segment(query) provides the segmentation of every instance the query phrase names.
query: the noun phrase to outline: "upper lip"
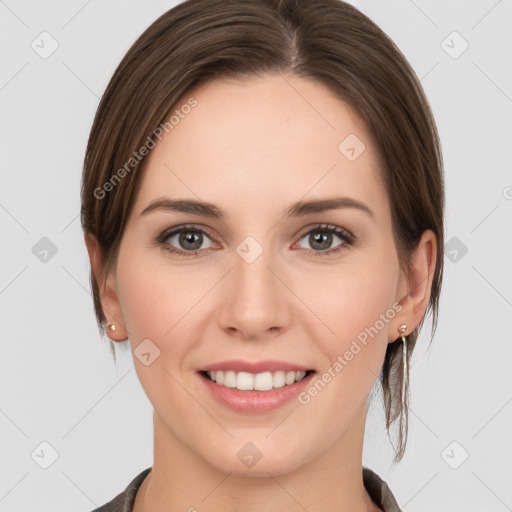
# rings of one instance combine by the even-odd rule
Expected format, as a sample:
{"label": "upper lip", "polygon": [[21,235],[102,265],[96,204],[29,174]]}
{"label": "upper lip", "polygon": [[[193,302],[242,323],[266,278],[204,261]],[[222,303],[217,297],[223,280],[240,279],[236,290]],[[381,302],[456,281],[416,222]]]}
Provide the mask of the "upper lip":
{"label": "upper lip", "polygon": [[313,370],[305,366],[277,360],[250,361],[238,360],[230,360],[214,363],[206,366],[200,369],[200,371],[218,371],[231,370],[237,372],[241,371],[256,374],[265,372],[286,371],[296,371],[294,372]]}

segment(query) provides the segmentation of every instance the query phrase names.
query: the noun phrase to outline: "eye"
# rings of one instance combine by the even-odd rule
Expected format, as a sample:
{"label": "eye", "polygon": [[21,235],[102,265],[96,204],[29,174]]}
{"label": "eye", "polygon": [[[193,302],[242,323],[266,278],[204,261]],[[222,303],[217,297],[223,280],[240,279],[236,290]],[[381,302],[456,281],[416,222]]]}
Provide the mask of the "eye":
{"label": "eye", "polygon": [[195,226],[184,226],[165,231],[158,239],[158,241],[166,251],[174,254],[186,256],[197,254],[199,251],[211,248],[214,244],[206,231],[202,228]]}
{"label": "eye", "polygon": [[[352,234],[346,230],[340,227],[326,224],[321,224],[307,232],[300,240],[305,240],[309,247],[305,247],[299,243],[299,247],[311,251],[316,255],[323,255],[335,253],[341,250],[346,246],[354,244],[354,238]],[[339,243],[333,247],[332,246],[337,239],[342,243]]]}
{"label": "eye", "polygon": [[[194,225],[171,228],[165,231],[157,238],[156,242],[167,252],[179,256],[191,256],[198,255],[201,251],[215,247],[220,247],[212,240],[213,236],[205,228]],[[306,250],[306,254],[314,256],[319,256],[328,255],[339,252],[348,246],[353,245],[355,241],[355,237],[347,230],[338,226],[324,224],[320,224],[311,229],[301,237],[298,243],[300,248]],[[311,247],[303,247],[302,239]],[[337,238],[339,242],[333,247]]]}

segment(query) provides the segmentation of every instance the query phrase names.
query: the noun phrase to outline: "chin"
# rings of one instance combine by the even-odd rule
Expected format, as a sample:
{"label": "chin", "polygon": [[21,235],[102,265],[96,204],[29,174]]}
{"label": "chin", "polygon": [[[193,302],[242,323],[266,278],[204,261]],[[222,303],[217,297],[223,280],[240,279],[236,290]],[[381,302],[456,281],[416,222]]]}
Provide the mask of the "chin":
{"label": "chin", "polygon": [[282,446],[271,446],[268,440],[262,439],[259,444],[256,437],[254,442],[248,441],[241,443],[230,443],[231,446],[226,445],[226,449],[208,456],[204,458],[206,462],[214,467],[221,472],[237,476],[252,477],[268,477],[269,475],[276,476],[287,474],[295,470],[305,463],[303,450],[303,446],[296,448],[291,447],[285,451]]}

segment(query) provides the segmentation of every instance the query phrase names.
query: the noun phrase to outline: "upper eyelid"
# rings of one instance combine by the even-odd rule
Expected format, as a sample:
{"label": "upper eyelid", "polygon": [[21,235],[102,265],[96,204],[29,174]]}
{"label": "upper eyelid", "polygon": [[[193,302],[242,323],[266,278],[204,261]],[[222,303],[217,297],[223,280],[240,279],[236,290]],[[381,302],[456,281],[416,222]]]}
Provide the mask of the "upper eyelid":
{"label": "upper eyelid", "polygon": [[351,231],[344,227],[329,223],[314,223],[311,225],[309,225],[304,228],[302,228],[295,232],[294,237],[298,237],[301,238],[306,235],[312,231],[320,231],[324,230],[338,235],[339,237],[344,235],[352,241],[356,239],[355,235]]}
{"label": "upper eyelid", "polygon": [[182,231],[190,230],[191,231],[196,230],[204,233],[211,238],[215,238],[213,234],[211,233],[209,229],[203,226],[194,224],[189,225],[183,225],[167,229],[162,232],[162,234],[157,239],[163,242],[168,238]]}

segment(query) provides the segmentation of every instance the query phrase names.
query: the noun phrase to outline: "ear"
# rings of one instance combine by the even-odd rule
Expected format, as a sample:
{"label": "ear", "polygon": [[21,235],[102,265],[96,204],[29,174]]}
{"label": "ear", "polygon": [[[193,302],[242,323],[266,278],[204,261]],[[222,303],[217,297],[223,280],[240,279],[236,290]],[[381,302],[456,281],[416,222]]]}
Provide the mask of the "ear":
{"label": "ear", "polygon": [[88,253],[92,271],[96,279],[98,285],[101,303],[104,314],[109,324],[114,324],[116,329],[113,332],[108,326],[106,329],[107,335],[114,341],[124,341],[127,337],[127,333],[121,307],[117,296],[115,272],[109,272],[104,276],[104,271],[99,244],[95,236],[88,232],[84,232],[84,238]]}
{"label": "ear", "polygon": [[437,242],[435,234],[432,230],[426,230],[423,233],[416,249],[411,257],[409,272],[406,275],[402,272],[397,300],[401,305],[402,309],[399,314],[395,317],[396,325],[391,326],[391,342],[397,339],[400,335],[398,328],[401,324],[406,324],[407,328],[404,334],[407,335],[413,331],[418,325],[425,314],[429,302],[433,279],[436,266],[437,254]]}

